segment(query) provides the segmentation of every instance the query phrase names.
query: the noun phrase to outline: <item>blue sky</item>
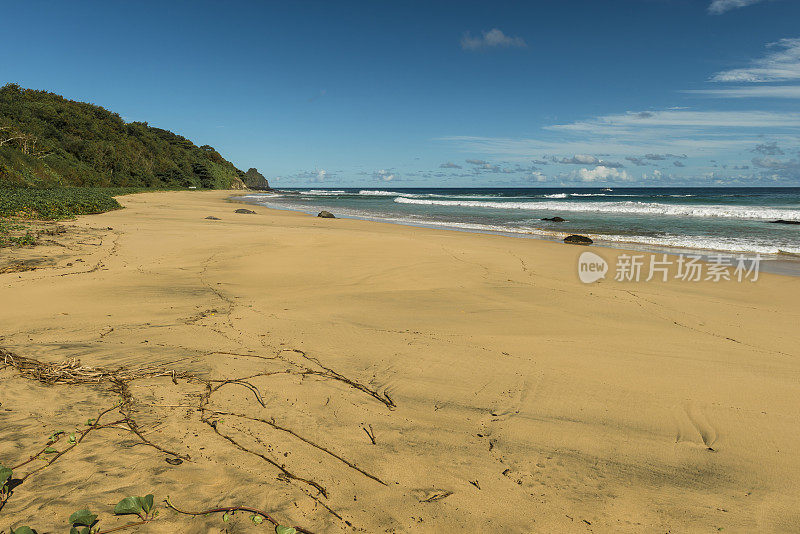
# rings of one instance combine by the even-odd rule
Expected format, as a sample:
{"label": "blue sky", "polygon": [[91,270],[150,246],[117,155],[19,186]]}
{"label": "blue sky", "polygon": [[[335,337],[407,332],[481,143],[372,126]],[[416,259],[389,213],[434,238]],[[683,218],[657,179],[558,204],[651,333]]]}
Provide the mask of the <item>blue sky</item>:
{"label": "blue sky", "polygon": [[13,82],[104,106],[130,120],[146,121],[216,148],[241,168],[257,167],[276,186],[358,186],[386,187],[680,185],[800,185],[800,2],[791,0],[558,0],[534,2],[384,2],[145,1],[29,2],[3,2],[3,46],[0,52],[0,83]]}

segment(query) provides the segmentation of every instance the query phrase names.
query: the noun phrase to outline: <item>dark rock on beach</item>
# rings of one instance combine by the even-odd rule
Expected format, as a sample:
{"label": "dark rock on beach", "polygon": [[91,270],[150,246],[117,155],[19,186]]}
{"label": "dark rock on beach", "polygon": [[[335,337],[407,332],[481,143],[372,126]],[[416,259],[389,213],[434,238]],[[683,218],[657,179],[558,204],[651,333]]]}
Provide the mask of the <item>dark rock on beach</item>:
{"label": "dark rock on beach", "polygon": [[588,245],[594,243],[591,239],[585,236],[577,235],[570,235],[565,237],[563,241],[565,243],[584,245]]}
{"label": "dark rock on beach", "polygon": [[544,218],[540,219],[543,221],[558,222],[565,222],[565,219],[562,218],[558,216],[554,216],[556,217],[548,218]]}
{"label": "dark rock on beach", "polygon": [[204,218],[208,220],[220,220],[220,218],[213,216],[208,216]]}
{"label": "dark rock on beach", "polygon": [[271,189],[265,177],[254,168],[250,168],[242,177],[242,180],[249,189],[258,190],[263,190],[267,191]]}
{"label": "dark rock on beach", "polygon": [[777,224],[800,225],[800,221],[779,219],[779,220],[768,221],[771,223],[776,224]]}
{"label": "dark rock on beach", "polygon": [[235,213],[246,214],[254,214],[257,212],[247,209],[241,208],[236,210],[235,209]]}
{"label": "dark rock on beach", "polygon": [[321,211],[317,216],[317,217],[326,218],[336,218],[333,214],[327,211]]}

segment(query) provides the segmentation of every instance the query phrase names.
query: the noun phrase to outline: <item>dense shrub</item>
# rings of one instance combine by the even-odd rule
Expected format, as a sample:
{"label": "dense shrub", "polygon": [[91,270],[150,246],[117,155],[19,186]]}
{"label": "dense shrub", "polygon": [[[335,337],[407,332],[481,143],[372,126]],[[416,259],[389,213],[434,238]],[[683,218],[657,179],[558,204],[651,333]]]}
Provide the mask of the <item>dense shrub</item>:
{"label": "dense shrub", "polygon": [[30,187],[49,188],[63,186],[184,188],[189,187],[227,189],[242,173],[210,146],[199,147],[184,137],[142,122],[127,123],[118,115],[96,105],[68,100],[50,92],[20,88],[17,84],[7,84],[0,89],[0,187]]}

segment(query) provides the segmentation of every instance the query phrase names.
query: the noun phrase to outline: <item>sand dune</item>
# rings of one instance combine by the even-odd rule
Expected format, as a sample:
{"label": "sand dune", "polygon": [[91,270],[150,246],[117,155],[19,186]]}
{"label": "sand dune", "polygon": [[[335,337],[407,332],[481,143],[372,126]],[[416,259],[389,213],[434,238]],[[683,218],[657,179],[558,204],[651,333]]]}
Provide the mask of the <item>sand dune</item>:
{"label": "sand dune", "polygon": [[[114,504],[126,495],[152,493],[189,510],[244,504],[315,532],[767,532],[793,532],[800,524],[797,482],[800,471],[800,331],[800,279],[763,273],[757,282],[579,283],[576,260],[584,248],[539,241],[340,219],[326,219],[256,207],[254,215],[235,214],[228,192],[169,192],[120,197],[127,209],[63,223],[82,239],[23,252],[51,257],[52,263],[36,270],[0,274],[0,349],[48,363],[78,357],[83,366],[174,369],[194,378],[155,377],[132,380],[123,391],[109,382],[48,386],[21,376],[10,366],[0,371],[0,465],[18,464],[43,447],[53,431],[87,430],[87,420],[122,401],[141,437],[122,424],[90,431],[82,442],[17,487],[0,514],[0,528],[28,524],[41,532],[62,531],[70,513],[88,505],[107,529],[127,522],[110,514]],[[242,511],[223,524],[221,515],[186,517],[165,509],[137,532],[267,532]],[[123,417],[114,409],[101,420],[110,423]],[[594,248],[610,261],[621,252]],[[45,462],[37,460],[14,472],[21,474]],[[185,457],[179,466],[165,458]]]}

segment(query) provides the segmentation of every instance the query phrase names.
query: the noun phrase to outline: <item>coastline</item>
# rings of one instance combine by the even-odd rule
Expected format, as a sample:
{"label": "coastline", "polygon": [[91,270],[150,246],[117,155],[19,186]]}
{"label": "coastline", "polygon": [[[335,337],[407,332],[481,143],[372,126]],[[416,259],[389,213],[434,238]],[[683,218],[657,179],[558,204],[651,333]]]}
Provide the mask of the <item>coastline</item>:
{"label": "coastline", "polygon": [[[208,401],[215,415],[197,410],[203,383],[166,377],[141,379],[131,385],[135,417],[150,440],[191,458],[178,467],[164,462],[164,454],[112,429],[86,440],[87,445],[17,488],[2,512],[2,520],[57,531],[51,516],[64,517],[85,504],[108,504],[112,492],[155,493],[194,509],[233,502],[252,505],[318,532],[370,532],[508,531],[517,532],[767,531],[796,529],[797,498],[792,483],[800,474],[800,428],[796,407],[800,369],[797,301],[800,293],[796,278],[765,273],[754,283],[617,283],[612,278],[587,286],[577,280],[577,257],[588,248],[535,240],[349,219],[326,219],[250,205],[256,215],[235,214],[230,191],[145,193],[118,198],[127,209],[77,219],[67,224],[95,237],[62,251],[52,267],[0,275],[0,319],[6,327],[0,348],[52,363],[79,356],[83,365],[113,368],[147,363],[221,381],[244,377],[254,387],[225,387]],[[0,443],[0,458],[23,459],[55,429],[81,425],[117,397],[103,386],[42,386],[7,368],[0,371],[4,391],[0,421],[9,438]],[[223,526],[216,517],[185,518],[162,511],[163,516],[140,532],[203,532]],[[612,263],[624,250],[602,248],[601,254]],[[239,513],[230,522],[244,529],[250,518]],[[292,478],[254,452],[270,458],[297,478]],[[328,497],[298,478],[316,481]]]}
{"label": "coastline", "polygon": [[[669,245],[655,242],[649,244],[622,239],[608,240],[608,236],[582,230],[579,234],[587,236],[594,240],[593,246],[632,253],[667,254],[671,256],[690,255],[698,255],[704,263],[712,256],[721,255],[733,258],[742,255],[749,258],[759,254],[761,269],[765,272],[790,276],[800,276],[800,255],[792,253],[758,253],[751,251],[734,251],[709,248],[693,248],[677,245]],[[339,215],[339,218],[378,222],[421,228],[440,229],[460,232],[502,236],[520,239],[531,239],[562,243],[564,237],[574,232],[542,229],[525,232],[512,232],[476,225],[472,228],[463,224],[459,226],[445,222],[425,221],[416,221],[386,217],[348,214]],[[262,204],[253,196],[265,193],[256,191],[241,195],[232,195],[229,200],[245,204],[258,205],[281,211],[291,211],[314,215],[319,209],[296,208]]]}

